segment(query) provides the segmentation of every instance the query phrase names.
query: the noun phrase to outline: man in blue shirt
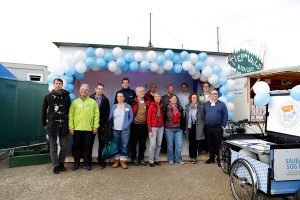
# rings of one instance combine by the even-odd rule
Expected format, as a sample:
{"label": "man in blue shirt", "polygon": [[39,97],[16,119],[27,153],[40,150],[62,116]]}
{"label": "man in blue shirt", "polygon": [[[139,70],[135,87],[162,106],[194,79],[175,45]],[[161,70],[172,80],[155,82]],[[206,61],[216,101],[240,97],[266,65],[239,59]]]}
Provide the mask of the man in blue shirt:
{"label": "man in blue shirt", "polygon": [[228,119],[228,113],[226,105],[221,101],[218,101],[218,91],[213,89],[210,93],[210,101],[206,102],[204,106],[205,118],[205,126],[206,124],[205,131],[206,134],[208,145],[209,154],[210,158],[204,163],[208,164],[216,162],[215,161],[215,157],[217,154],[217,158],[218,166],[220,166],[219,155],[219,150],[223,133],[223,129],[224,129],[227,123]]}

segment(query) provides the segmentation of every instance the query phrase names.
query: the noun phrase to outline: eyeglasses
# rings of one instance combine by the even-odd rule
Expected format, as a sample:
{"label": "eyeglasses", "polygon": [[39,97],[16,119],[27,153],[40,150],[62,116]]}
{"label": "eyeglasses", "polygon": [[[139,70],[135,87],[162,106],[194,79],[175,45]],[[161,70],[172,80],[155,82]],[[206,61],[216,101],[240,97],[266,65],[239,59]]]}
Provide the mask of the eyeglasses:
{"label": "eyeglasses", "polygon": [[218,95],[218,93],[211,93],[211,95]]}

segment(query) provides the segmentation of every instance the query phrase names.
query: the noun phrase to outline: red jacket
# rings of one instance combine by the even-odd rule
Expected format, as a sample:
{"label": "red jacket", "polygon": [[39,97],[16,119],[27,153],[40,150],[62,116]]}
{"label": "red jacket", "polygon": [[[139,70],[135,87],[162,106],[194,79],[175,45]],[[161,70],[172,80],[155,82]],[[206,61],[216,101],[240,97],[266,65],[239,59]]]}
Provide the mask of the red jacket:
{"label": "red jacket", "polygon": [[[160,103],[156,103],[155,101],[151,103],[148,109],[147,117],[147,121],[148,127],[149,132],[152,132],[151,127],[163,127],[164,125],[164,116],[162,104],[160,101]],[[156,118],[156,114],[159,107],[160,108],[161,114],[159,119]]]}
{"label": "red jacket", "polygon": [[[133,119],[135,116],[137,111],[138,105],[138,99],[136,96],[134,99],[134,103],[133,101],[131,108],[132,106],[133,115]],[[146,98],[144,98],[145,103],[146,107],[146,113],[147,115],[147,111],[151,102],[152,101],[150,101]]]}
{"label": "red jacket", "polygon": [[151,94],[150,90],[145,94],[145,98],[149,99],[152,103],[154,100],[154,98]]}

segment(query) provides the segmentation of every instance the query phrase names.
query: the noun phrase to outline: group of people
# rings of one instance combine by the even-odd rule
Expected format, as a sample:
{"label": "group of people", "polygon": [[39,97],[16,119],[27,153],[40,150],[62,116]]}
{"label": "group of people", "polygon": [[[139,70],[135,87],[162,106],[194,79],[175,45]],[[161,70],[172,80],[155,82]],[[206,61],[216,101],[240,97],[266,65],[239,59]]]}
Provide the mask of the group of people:
{"label": "group of people", "polygon": [[[106,165],[105,160],[101,155],[105,145],[102,138],[104,126],[109,120],[113,122],[113,131],[114,141],[117,145],[118,151],[114,158],[113,168],[121,166],[124,170],[128,168],[127,161],[130,154],[133,165],[145,165],[144,155],[146,148],[146,141],[148,137],[150,142],[149,149],[149,162],[150,168],[160,164],[160,154],[162,141],[164,134],[167,145],[167,157],[169,164],[185,164],[181,156],[184,133],[188,138],[189,142],[189,154],[191,163],[196,163],[198,153],[207,146],[209,153],[209,158],[205,163],[209,164],[214,163],[216,158],[219,165],[218,151],[223,133],[223,130],[227,123],[228,117],[226,105],[222,102],[218,100],[218,91],[214,89],[210,91],[208,83],[203,83],[203,92],[200,94],[187,92],[188,88],[188,83],[181,83],[181,92],[176,95],[174,93],[174,89],[172,85],[167,85],[167,94],[163,96],[158,92],[156,83],[151,83],[148,91],[146,92],[144,87],[137,87],[135,91],[130,88],[130,83],[128,78],[122,79],[122,89],[117,92],[115,96],[114,104],[111,109],[108,98],[103,94],[104,86],[102,83],[98,83],[93,94],[89,96],[89,87],[86,83],[81,85],[79,91],[79,97],[71,103],[69,93],[63,89],[63,81],[58,78],[53,81],[54,89],[49,94],[44,97],[42,109],[42,124],[47,131],[49,136],[50,152],[51,159],[54,166],[53,171],[56,174],[66,170],[64,163],[65,159],[69,132],[73,137],[72,154],[74,158],[73,170],[80,169],[80,159],[82,156],[84,161],[83,166],[88,171],[92,169],[92,149],[94,142],[95,136],[98,135],[99,146],[98,151],[98,164],[104,169]],[[57,138],[59,138],[60,148],[59,156],[57,150]]]}

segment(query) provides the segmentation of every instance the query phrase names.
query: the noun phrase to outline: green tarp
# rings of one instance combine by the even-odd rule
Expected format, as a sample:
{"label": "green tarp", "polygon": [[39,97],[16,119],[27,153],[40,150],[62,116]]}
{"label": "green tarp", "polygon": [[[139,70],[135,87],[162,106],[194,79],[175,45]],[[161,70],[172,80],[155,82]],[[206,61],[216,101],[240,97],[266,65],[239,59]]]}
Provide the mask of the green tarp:
{"label": "green tarp", "polygon": [[45,134],[45,130],[41,126],[41,107],[43,98],[48,92],[48,85],[24,81],[19,81],[0,78],[0,149],[22,146],[44,142],[46,141]]}

